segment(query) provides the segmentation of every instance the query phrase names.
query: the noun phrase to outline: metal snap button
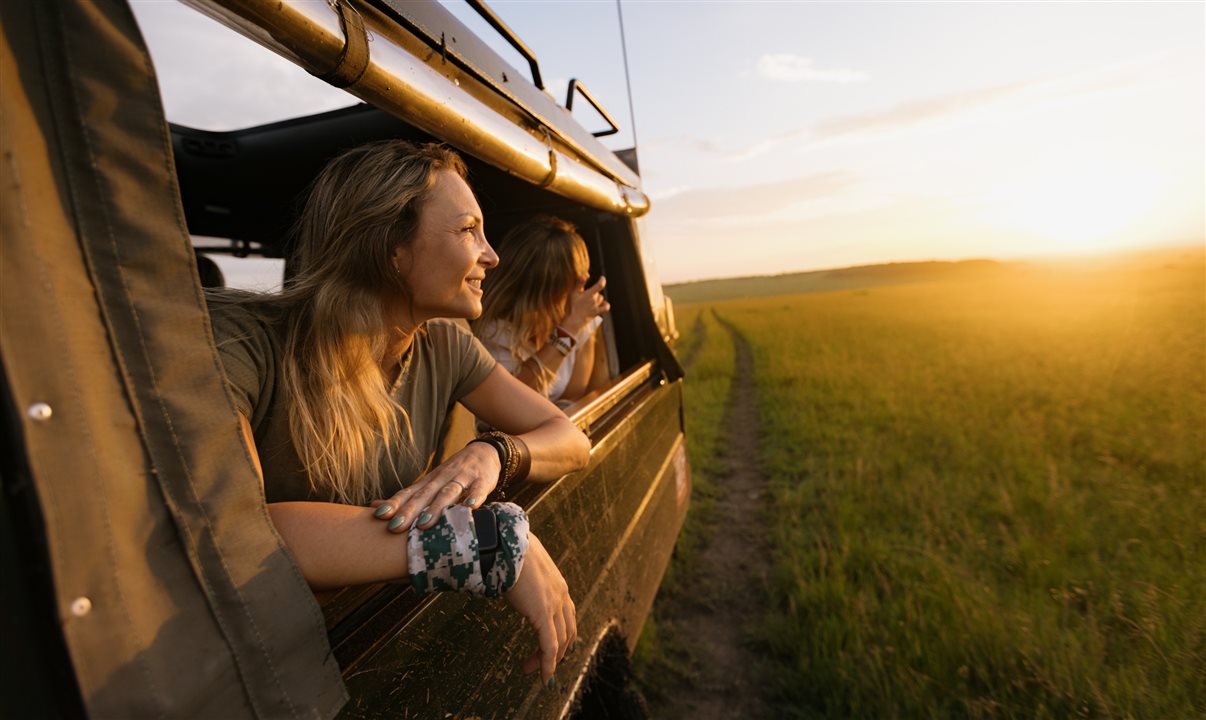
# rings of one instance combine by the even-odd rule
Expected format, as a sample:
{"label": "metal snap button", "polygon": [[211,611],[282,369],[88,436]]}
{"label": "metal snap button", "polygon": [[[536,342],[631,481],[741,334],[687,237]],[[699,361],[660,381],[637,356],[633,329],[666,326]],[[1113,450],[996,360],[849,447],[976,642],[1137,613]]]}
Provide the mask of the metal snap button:
{"label": "metal snap button", "polygon": [[92,608],[92,601],[87,597],[82,596],[75,599],[71,602],[70,609],[71,613],[77,617],[82,617],[88,614]]}
{"label": "metal snap button", "polygon": [[44,421],[50,419],[53,413],[51,406],[45,403],[39,402],[31,405],[27,410],[28,417],[37,421]]}

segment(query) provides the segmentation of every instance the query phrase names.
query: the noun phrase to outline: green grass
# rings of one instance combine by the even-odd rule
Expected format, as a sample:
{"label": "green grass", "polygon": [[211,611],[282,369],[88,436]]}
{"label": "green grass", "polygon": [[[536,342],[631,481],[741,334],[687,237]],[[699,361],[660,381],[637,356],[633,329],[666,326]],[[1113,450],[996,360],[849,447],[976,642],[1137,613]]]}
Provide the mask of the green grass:
{"label": "green grass", "polygon": [[[1169,261],[1014,267],[1007,272],[865,289],[714,303],[718,314],[735,323],[754,349],[764,435],[761,461],[774,490],[775,574],[764,626],[777,668],[770,678],[784,717],[1206,718],[1206,265],[1199,251]],[[699,493],[676,568],[690,562],[701,512],[706,516],[709,487],[725,470],[713,465],[733,361],[726,333],[710,319],[709,337],[687,382],[687,412],[693,474]],[[639,662],[664,662],[675,650],[658,630],[672,621],[673,607],[659,600]],[[699,305],[679,309],[679,327],[691,330]]]}
{"label": "green grass", "polygon": [[674,624],[675,607],[686,589],[682,587],[683,578],[690,574],[710,518],[714,514],[715,482],[727,472],[718,459],[722,441],[722,427],[734,369],[735,351],[727,331],[717,323],[708,305],[686,305],[676,309],[676,320],[682,334],[676,349],[678,357],[690,359],[684,389],[687,418],[688,456],[693,482],[691,504],[671,562],[650,616],[643,627],[634,656],[634,666],[646,689],[656,699],[668,679],[690,677],[690,659],[682,641],[682,630]]}
{"label": "green grass", "polygon": [[665,292],[678,304],[701,304],[733,299],[857,289],[940,280],[949,278],[988,277],[1011,271],[1017,264],[1005,264],[989,260],[971,260],[958,262],[936,261],[912,262],[839,268],[786,274],[697,281],[665,286]]}

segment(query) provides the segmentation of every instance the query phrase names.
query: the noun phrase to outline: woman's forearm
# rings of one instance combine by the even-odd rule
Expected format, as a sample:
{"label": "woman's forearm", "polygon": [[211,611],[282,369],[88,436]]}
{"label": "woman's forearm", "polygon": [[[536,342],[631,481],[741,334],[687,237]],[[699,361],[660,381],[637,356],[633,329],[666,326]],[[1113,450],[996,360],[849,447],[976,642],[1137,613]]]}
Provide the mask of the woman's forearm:
{"label": "woman's forearm", "polygon": [[590,441],[565,415],[545,398],[534,393],[504,369],[496,366],[493,372],[476,388],[462,398],[462,403],[481,420],[493,427],[522,439],[530,451],[532,462],[528,477],[534,480],[550,480],[584,467],[589,460]]}
{"label": "woman's forearm", "polygon": [[598,332],[593,332],[579,346],[575,355],[574,365],[568,382],[561,396],[564,400],[575,400],[585,394],[595,363],[595,339]]}
{"label": "woman's forearm", "polygon": [[514,376],[529,387],[542,394],[546,394],[547,387],[555,378],[565,358],[552,344],[545,344],[532,355],[520,364]]}
{"label": "woman's forearm", "polygon": [[268,504],[271,519],[312,589],[319,590],[407,578],[407,535],[388,532],[381,522],[373,522],[373,509],[349,505],[314,502],[285,502]]}
{"label": "woman's forearm", "polygon": [[528,476],[529,480],[542,481],[553,480],[566,474],[583,468],[589,460],[590,442],[583,432],[563,416],[548,419],[536,428],[518,436],[527,445],[532,457],[531,469]]}

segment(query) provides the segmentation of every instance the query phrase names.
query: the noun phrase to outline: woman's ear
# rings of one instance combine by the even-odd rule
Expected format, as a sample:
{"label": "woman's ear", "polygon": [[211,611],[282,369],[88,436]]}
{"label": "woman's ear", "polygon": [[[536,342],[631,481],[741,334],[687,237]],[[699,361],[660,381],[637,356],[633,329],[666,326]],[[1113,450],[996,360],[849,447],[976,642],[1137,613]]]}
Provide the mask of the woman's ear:
{"label": "woman's ear", "polygon": [[400,275],[405,275],[412,262],[411,254],[407,248],[401,245],[395,247],[391,256],[391,263],[396,274]]}

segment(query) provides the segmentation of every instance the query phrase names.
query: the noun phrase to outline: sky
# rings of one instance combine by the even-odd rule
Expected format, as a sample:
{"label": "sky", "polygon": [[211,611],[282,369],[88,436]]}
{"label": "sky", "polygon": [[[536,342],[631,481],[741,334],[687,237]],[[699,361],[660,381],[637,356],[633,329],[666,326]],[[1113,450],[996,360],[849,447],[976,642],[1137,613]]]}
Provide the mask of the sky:
{"label": "sky", "polygon": [[[616,2],[493,2],[489,3],[537,55],[548,89],[561,103],[569,77],[581,80],[623,127],[607,146],[630,147],[637,140],[643,183],[653,205],[641,228],[664,282],[910,260],[1060,256],[1204,241],[1206,228],[1206,3],[640,2],[621,5],[633,101],[629,104]],[[197,128],[230,129],[349,105],[357,101],[172,0],[133,0],[160,77],[168,119]],[[521,69],[527,66],[461,3],[444,3]],[[583,103],[574,112],[591,130],[604,127]],[[232,85],[228,79],[241,75],[258,81]]]}

